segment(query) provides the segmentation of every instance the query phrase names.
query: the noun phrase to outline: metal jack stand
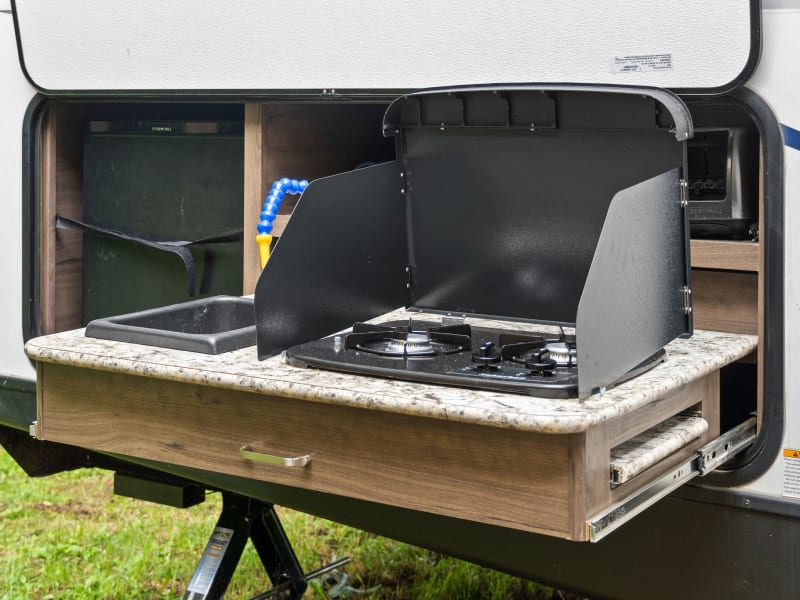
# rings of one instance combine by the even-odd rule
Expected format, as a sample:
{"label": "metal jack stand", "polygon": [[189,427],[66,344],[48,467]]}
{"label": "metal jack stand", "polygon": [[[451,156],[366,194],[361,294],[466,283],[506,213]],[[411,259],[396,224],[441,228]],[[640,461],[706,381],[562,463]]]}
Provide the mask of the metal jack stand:
{"label": "metal jack stand", "polygon": [[255,599],[279,598],[292,600],[301,598],[308,585],[308,580],[346,564],[350,559],[340,560],[309,574],[304,574],[272,504],[264,503],[235,494],[223,493],[223,507],[220,517],[185,593],[184,600],[217,600],[222,598],[229,584],[246,544],[250,538],[274,587]]}

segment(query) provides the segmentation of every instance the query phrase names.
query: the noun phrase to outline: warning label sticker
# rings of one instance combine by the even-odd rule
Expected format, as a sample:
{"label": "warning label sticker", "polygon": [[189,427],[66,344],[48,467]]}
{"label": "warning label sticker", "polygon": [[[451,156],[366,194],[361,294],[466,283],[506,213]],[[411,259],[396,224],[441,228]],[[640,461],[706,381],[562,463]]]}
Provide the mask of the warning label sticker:
{"label": "warning label sticker", "polygon": [[210,538],[199,564],[187,588],[187,598],[194,598],[196,594],[203,599],[208,594],[226,551],[234,534],[234,530],[221,527],[216,527]]}
{"label": "warning label sticker", "polygon": [[642,72],[647,72],[669,70],[673,69],[672,56],[671,52],[661,54],[620,55],[611,56],[609,60],[610,70],[613,73]]}
{"label": "warning label sticker", "polygon": [[789,497],[796,498],[800,498],[800,450],[796,449],[784,449],[783,456],[784,464],[783,487],[783,495]]}

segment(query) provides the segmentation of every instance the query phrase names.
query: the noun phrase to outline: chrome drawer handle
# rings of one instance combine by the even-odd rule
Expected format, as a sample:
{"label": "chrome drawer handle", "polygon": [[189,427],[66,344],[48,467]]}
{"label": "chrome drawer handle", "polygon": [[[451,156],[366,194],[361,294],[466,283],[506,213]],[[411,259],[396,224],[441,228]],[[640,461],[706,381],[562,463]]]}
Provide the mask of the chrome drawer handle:
{"label": "chrome drawer handle", "polygon": [[284,457],[256,452],[252,450],[251,445],[242,445],[240,448],[240,454],[243,459],[277,466],[296,467],[302,467],[308,465],[311,461],[311,455],[304,455],[296,457]]}

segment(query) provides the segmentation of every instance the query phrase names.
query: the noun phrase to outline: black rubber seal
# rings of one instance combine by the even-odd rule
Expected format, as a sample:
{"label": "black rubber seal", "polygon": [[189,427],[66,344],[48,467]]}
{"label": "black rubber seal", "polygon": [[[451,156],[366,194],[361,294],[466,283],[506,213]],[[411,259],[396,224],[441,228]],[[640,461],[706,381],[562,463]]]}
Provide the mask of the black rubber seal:
{"label": "black rubber seal", "polygon": [[760,428],[755,443],[726,469],[720,469],[702,478],[702,486],[727,487],[744,485],[762,475],[774,462],[781,448],[783,436],[785,399],[784,392],[784,179],[784,150],[781,126],[767,103],[752,90],[742,87],[729,96],[738,102],[756,123],[762,143],[763,157],[764,228],[759,239],[763,249],[764,262],[762,274],[764,293],[763,309],[762,366],[762,410]]}

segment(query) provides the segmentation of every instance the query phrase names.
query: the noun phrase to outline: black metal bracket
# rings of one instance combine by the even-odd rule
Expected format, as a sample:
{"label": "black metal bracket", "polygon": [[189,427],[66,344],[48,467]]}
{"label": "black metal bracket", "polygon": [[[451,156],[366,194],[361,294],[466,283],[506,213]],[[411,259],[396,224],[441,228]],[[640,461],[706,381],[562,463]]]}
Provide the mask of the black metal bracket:
{"label": "black metal bracket", "polygon": [[306,590],[308,577],[304,574],[290,542],[281,524],[272,504],[265,503],[239,495],[223,492],[223,506],[220,517],[184,595],[184,600],[217,600],[223,597],[249,538],[252,542],[274,587],[256,598],[300,599]]}

